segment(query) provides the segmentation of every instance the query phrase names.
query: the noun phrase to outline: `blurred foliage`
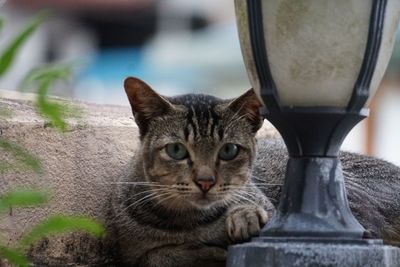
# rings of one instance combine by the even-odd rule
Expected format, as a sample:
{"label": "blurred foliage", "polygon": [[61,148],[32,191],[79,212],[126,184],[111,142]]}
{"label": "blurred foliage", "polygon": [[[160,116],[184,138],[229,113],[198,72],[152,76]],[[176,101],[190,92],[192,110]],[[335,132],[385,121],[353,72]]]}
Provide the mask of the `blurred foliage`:
{"label": "blurred foliage", "polygon": [[[22,82],[21,86],[24,88],[33,88],[37,94],[35,105],[38,112],[41,116],[50,121],[51,125],[64,132],[67,128],[66,118],[71,117],[80,117],[81,111],[78,107],[72,106],[60,100],[56,101],[50,101],[48,95],[49,91],[55,83],[61,81],[65,82],[69,81],[74,69],[75,64],[53,64],[33,69]],[[1,258],[7,259],[8,263],[17,266],[30,266],[28,260],[25,255],[26,250],[35,242],[44,237],[51,234],[58,234],[80,230],[100,238],[104,233],[104,227],[92,219],[87,217],[75,216],[53,215],[38,223],[15,244],[5,245],[0,239],[0,266],[1,264]],[[14,161],[10,162],[3,157],[0,162],[0,174],[13,170],[27,170],[32,171],[38,175],[42,174],[43,168],[38,158],[19,145],[2,137],[0,132],[0,154],[7,155]],[[13,208],[31,208],[40,206],[46,204],[49,198],[49,192],[26,189],[22,189],[4,193],[0,197],[0,216]],[[47,12],[43,12],[36,15],[33,19],[9,44],[4,51],[0,52],[0,77],[4,75],[11,66],[19,50],[40,25],[48,16]],[[13,116],[12,112],[5,108],[0,108],[0,122]],[[2,29],[4,22],[3,18],[0,18],[0,30]]]}
{"label": "blurred foliage", "polygon": [[77,64],[73,63],[57,63],[55,64],[51,64],[44,66],[35,68],[29,72],[22,82],[20,87],[24,90],[31,88],[37,88],[36,94],[37,92],[36,106],[38,113],[50,121],[51,125],[62,131],[66,131],[67,129],[66,118],[79,118],[81,115],[81,109],[77,106],[71,106],[71,104],[64,103],[61,101],[50,101],[48,97],[49,89],[58,82],[68,82],[72,76],[76,68]]}
{"label": "blurred foliage", "polygon": [[8,170],[15,169],[22,169],[31,170],[40,175],[42,171],[42,167],[39,159],[30,153],[24,148],[15,143],[5,139],[5,138],[0,137],[0,151],[8,152],[13,160],[14,164],[4,159],[0,164],[0,174]]}
{"label": "blurred foliage", "polygon": [[2,30],[4,23],[4,19],[0,17],[0,32]]}
{"label": "blurred foliage", "polygon": [[43,12],[35,16],[31,22],[26,26],[24,30],[19,33],[9,44],[0,55],[0,76],[4,75],[5,72],[9,69],[13,62],[15,57],[20,49],[23,45],[36,30],[39,26],[47,17],[47,12]]}
{"label": "blurred foliage", "polygon": [[8,260],[8,262],[16,266],[24,267],[29,266],[29,262],[23,254],[23,253],[21,250],[14,248],[7,247],[0,244],[0,257],[2,256]]}
{"label": "blurred foliage", "polygon": [[21,238],[20,243],[23,247],[27,247],[31,244],[40,239],[51,234],[58,233],[56,234],[80,230],[93,235],[97,237],[102,237],[104,233],[104,228],[100,225],[94,222],[93,220],[86,217],[75,217],[58,215],[54,215],[44,220],[40,223],[35,226],[28,234],[26,234]]}
{"label": "blurred foliage", "polygon": [[[28,233],[24,234],[18,242],[12,246],[2,244],[0,241],[0,258],[2,257],[8,260],[8,262],[16,266],[29,266],[29,260],[24,256],[27,249],[38,240],[51,234],[59,234],[74,231],[83,231],[97,237],[102,237],[105,231],[104,227],[90,218],[78,216],[53,215],[40,222],[31,229]],[[47,192],[43,192],[31,190],[18,190],[4,194],[0,199],[0,213],[4,212],[9,209],[15,207],[26,207],[30,208],[42,205],[46,203],[49,196]]]}
{"label": "blurred foliage", "polygon": [[[35,103],[36,108],[39,114],[49,121],[50,125],[63,132],[67,130],[67,124],[65,120],[68,118],[79,118],[81,115],[81,111],[79,107],[66,104],[61,101],[51,101],[48,96],[49,91],[57,82],[69,82],[77,66],[77,63],[55,63],[37,67],[30,71],[21,83],[21,87],[23,90],[32,89],[37,93],[37,97]],[[0,55],[0,77],[4,75],[11,66],[19,50],[40,25],[49,17],[48,12],[41,12],[33,18],[31,22],[27,24],[25,28],[14,38]]]}
{"label": "blurred foliage", "polygon": [[47,81],[53,83],[57,81],[61,81],[68,82],[71,78],[75,67],[77,67],[78,63],[56,63],[54,64],[50,64],[43,66],[35,68],[29,72],[27,76],[24,79],[21,84],[21,88],[25,90],[31,87],[42,83]]}
{"label": "blurred foliage", "polygon": [[0,202],[0,214],[5,212],[10,209],[14,207],[25,207],[41,205],[46,203],[48,199],[48,192],[42,192],[34,190],[25,189],[21,189],[6,193],[1,197]]}

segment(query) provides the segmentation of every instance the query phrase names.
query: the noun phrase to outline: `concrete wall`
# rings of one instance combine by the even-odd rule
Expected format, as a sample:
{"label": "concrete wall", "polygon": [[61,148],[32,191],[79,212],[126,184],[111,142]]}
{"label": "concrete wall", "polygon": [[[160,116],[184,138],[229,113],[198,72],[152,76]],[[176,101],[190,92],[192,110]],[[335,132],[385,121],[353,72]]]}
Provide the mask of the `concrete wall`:
{"label": "concrete wall", "polygon": [[[10,109],[13,113],[10,119],[0,121],[0,128],[2,136],[23,146],[40,159],[44,167],[44,175],[40,176],[21,170],[15,170],[0,174],[0,195],[5,192],[16,188],[25,187],[51,190],[52,197],[48,205],[42,208],[28,209],[13,209],[10,216],[4,215],[0,218],[0,239],[5,240],[15,240],[24,231],[47,215],[56,213],[89,215],[101,219],[104,208],[104,201],[109,193],[109,184],[128,161],[138,143],[138,131],[128,107],[101,106],[79,103],[84,112],[84,119],[70,121],[71,125],[69,131],[63,134],[51,128],[40,118],[36,115],[29,96],[0,92],[4,96],[0,101],[0,109]],[[0,150],[0,161],[9,160],[9,155]]]}

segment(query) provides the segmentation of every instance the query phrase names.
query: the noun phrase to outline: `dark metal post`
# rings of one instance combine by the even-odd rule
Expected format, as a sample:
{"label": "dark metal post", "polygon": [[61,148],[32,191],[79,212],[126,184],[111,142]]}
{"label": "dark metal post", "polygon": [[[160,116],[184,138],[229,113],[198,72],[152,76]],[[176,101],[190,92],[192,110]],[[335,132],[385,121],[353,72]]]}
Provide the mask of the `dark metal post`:
{"label": "dark metal post", "polygon": [[248,29],[255,68],[260,85],[260,94],[265,106],[264,116],[275,126],[282,136],[287,146],[290,158],[288,162],[286,176],[280,202],[276,214],[262,230],[260,236],[245,244],[229,247],[227,267],[299,266],[364,267],[400,266],[400,249],[382,244],[382,240],[363,239],[364,229],[354,217],[348,205],[342,170],[338,155],[341,144],[350,130],[367,115],[368,111],[363,108],[368,98],[370,84],[376,65],[381,43],[385,11],[387,0],[373,0],[368,37],[363,63],[348,106],[344,108],[320,107],[281,107],[275,84],[271,74],[265,46],[262,13],[262,0],[247,0]]}

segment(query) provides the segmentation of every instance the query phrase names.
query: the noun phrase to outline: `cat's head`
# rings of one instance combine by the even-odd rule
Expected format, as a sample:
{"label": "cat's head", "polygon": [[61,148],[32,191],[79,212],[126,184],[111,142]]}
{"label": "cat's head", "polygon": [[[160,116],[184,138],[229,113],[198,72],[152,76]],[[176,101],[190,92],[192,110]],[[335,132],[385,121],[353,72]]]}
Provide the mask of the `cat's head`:
{"label": "cat's head", "polygon": [[154,184],[154,192],[159,192],[159,199],[163,204],[175,209],[189,207],[205,208],[243,197],[240,193],[248,181],[255,152],[255,135],[258,129],[262,126],[263,120],[259,112],[261,104],[253,90],[248,91],[236,99],[230,100],[223,100],[212,96],[195,94],[172,97],[163,97],[158,94],[142,81],[136,78],[126,78],[124,85],[135,119],[140,131],[142,157],[146,182]]}

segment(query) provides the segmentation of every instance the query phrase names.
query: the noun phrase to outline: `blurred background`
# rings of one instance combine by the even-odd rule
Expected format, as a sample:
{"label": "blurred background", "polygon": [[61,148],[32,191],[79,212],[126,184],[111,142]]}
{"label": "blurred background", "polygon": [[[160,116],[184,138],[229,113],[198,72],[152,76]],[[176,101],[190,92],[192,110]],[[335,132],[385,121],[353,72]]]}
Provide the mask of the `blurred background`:
{"label": "blurred background", "polygon": [[[51,11],[51,16],[39,29],[21,50],[12,68],[0,81],[0,89],[17,90],[21,81],[33,67],[51,62],[72,62],[78,66],[72,82],[68,85],[60,85],[53,94],[94,103],[107,104],[128,105],[122,85],[124,78],[128,76],[135,76],[144,80],[160,93],[166,95],[190,93],[207,93],[226,98],[237,96],[250,87],[241,55],[236,27],[232,0],[45,0],[0,0],[0,14],[5,20],[0,37],[0,50],[37,12],[46,9]],[[378,156],[394,163],[400,166],[400,29],[397,35],[398,40],[387,72],[379,90],[371,105],[371,116],[353,130],[346,140],[343,149]]]}

